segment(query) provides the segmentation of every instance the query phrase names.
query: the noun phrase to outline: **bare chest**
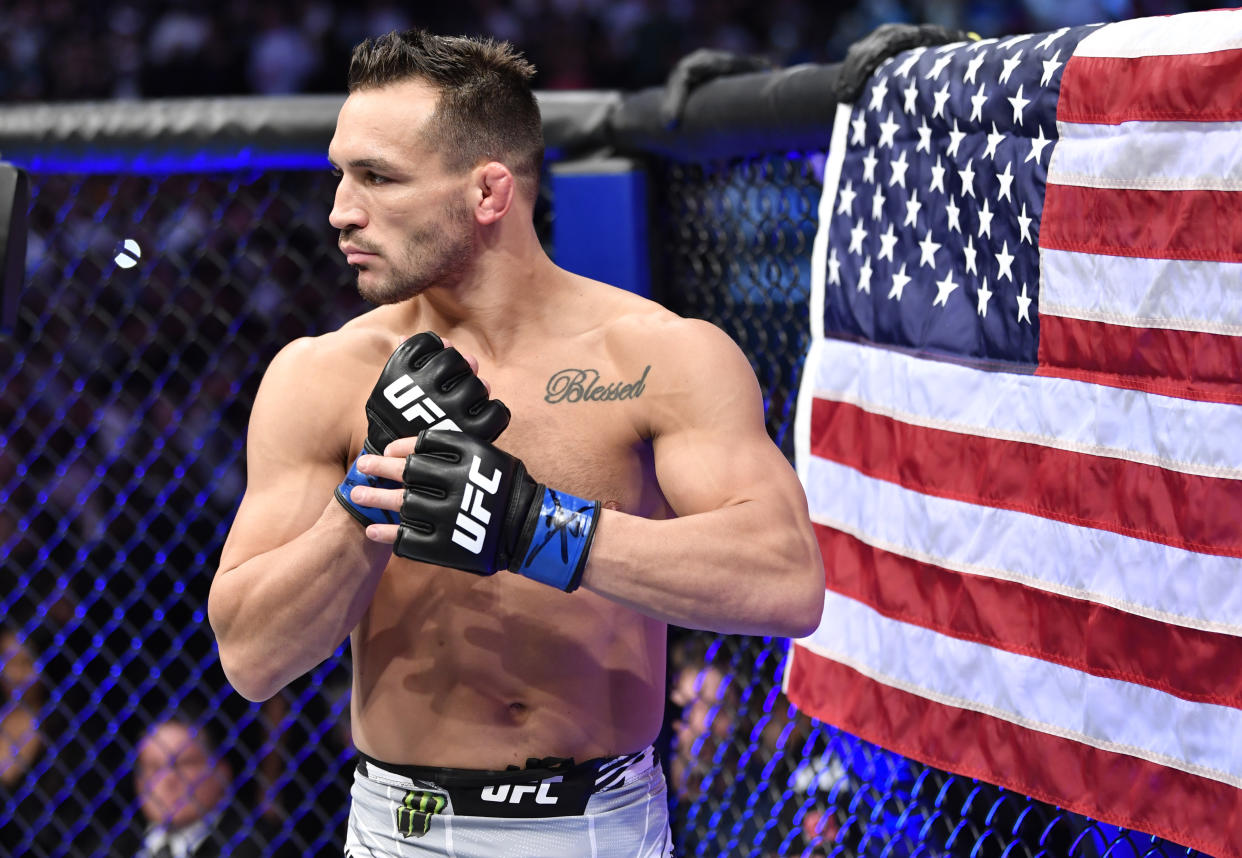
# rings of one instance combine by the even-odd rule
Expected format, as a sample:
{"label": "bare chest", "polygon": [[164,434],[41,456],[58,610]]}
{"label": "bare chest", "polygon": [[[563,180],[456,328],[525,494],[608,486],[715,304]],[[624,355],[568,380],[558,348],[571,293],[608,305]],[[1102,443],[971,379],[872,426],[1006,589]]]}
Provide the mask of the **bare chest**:
{"label": "bare chest", "polygon": [[496,444],[521,459],[534,479],[585,498],[598,499],[608,507],[650,517],[663,517],[668,514],[655,478],[651,444],[645,429],[644,399],[650,368],[620,370],[596,361],[561,356],[516,367],[480,367],[480,374],[490,382],[493,396],[503,400],[513,413],[511,423]]}

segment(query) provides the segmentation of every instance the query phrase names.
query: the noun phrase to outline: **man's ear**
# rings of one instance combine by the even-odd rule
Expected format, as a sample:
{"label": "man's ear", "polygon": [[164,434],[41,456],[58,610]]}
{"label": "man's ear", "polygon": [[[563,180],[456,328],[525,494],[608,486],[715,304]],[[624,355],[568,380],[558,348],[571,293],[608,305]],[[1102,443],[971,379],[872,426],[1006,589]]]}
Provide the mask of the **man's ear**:
{"label": "man's ear", "polygon": [[476,221],[483,226],[497,222],[504,217],[515,201],[516,191],[516,183],[513,175],[509,168],[498,162],[492,161],[476,168],[474,189],[477,196],[474,211]]}

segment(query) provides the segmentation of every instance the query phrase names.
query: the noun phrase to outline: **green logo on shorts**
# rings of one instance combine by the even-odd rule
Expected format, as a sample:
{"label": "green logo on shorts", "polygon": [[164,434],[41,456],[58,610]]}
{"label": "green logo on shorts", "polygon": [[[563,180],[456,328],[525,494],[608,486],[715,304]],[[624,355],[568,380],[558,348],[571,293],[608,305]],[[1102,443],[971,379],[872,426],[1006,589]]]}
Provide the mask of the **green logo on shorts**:
{"label": "green logo on shorts", "polygon": [[396,810],[396,826],[403,837],[420,837],[429,832],[432,815],[441,813],[448,803],[442,794],[418,790],[406,792],[401,805]]}

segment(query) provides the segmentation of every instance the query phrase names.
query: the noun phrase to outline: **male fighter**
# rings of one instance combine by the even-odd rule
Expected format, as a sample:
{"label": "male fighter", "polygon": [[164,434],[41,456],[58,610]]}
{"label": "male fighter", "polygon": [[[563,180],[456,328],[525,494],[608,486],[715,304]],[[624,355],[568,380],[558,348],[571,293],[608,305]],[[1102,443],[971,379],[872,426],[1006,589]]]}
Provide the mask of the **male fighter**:
{"label": "male fighter", "polygon": [[349,89],[328,154],[341,175],[330,220],[364,297],[378,306],[335,332],[290,343],[271,363],[254,403],[248,438],[248,487],[224,549],[208,606],[224,669],[238,691],[254,701],[268,698],[352,638],[354,743],[361,752],[346,843],[350,855],[665,855],[669,852],[665,785],[651,748],[664,712],[666,623],[730,633],[798,636],[815,629],[822,609],[823,573],[801,486],[764,429],[761,397],[751,368],[734,343],[710,323],[681,319],[650,301],[560,269],[543,253],[532,221],[543,151],[540,115],[529,84],[534,69],[506,44],[411,31],[361,43],[350,62]]}

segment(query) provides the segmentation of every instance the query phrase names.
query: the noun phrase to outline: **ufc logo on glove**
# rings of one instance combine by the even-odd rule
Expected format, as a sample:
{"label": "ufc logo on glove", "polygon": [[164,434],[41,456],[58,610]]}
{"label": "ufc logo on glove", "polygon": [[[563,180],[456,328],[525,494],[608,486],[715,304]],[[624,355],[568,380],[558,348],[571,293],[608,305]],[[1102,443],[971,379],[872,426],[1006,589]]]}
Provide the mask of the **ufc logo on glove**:
{"label": "ufc logo on glove", "polygon": [[461,431],[460,427],[450,418],[446,418],[444,410],[433,400],[407,375],[402,375],[383,388],[383,395],[388,402],[397,409],[405,409],[400,413],[404,419],[412,423],[416,420],[421,420],[426,424],[425,428],[431,428],[444,430]]}
{"label": "ufc logo on glove", "polygon": [[490,478],[484,478],[479,471],[481,459],[474,455],[471,466],[468,481],[465,485],[461,503],[461,510],[456,517],[456,525],[451,540],[477,556],[482,550],[486,534],[486,527],[491,521],[491,513],[482,505],[485,497],[495,496],[503,475],[499,469],[495,470]]}

